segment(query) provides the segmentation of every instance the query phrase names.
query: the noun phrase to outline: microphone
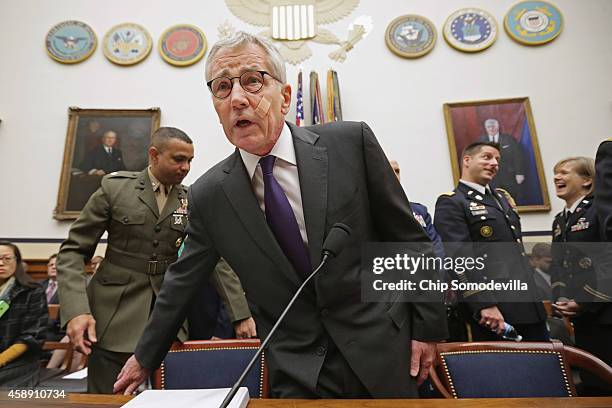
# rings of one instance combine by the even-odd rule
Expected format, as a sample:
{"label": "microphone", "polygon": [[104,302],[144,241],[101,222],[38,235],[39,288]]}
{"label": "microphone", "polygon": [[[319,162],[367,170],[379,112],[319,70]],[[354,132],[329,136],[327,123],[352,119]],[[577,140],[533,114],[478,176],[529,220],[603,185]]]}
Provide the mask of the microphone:
{"label": "microphone", "polygon": [[253,357],[248,364],[221,404],[220,408],[226,408],[234,397],[246,376],[261,354],[269,342],[282,321],[304,288],[313,277],[317,274],[330,258],[335,257],[343,250],[347,243],[351,233],[351,228],[343,223],[335,223],[331,228],[323,244],[323,256],[321,262],[313,272],[305,279],[283,311],[273,327],[268,334]]}

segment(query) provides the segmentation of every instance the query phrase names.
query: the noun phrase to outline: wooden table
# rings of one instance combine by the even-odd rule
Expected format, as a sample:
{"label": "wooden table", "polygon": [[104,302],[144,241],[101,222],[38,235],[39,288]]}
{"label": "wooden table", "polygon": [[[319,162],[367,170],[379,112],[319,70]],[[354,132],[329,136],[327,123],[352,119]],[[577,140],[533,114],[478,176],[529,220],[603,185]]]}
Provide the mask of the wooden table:
{"label": "wooden table", "polygon": [[[379,400],[283,400],[278,399],[252,400],[249,404],[249,408],[339,408],[344,407],[367,408],[493,408],[606,408],[612,407],[612,397],[580,397],[576,398],[551,398],[471,399]],[[115,395],[70,394],[64,399],[33,399],[25,400],[9,399],[6,392],[1,392],[0,397],[0,405],[4,408],[59,407],[70,405],[86,408],[117,408],[133,398],[129,396]]]}

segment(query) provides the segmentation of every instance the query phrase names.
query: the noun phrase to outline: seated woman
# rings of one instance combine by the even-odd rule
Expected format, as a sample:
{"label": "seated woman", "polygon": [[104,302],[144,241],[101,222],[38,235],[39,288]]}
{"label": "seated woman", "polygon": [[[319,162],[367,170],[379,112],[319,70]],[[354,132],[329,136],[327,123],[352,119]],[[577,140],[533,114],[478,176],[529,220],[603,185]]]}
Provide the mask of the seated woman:
{"label": "seated woman", "polygon": [[48,313],[45,293],[42,287],[33,281],[25,272],[23,268],[22,259],[19,249],[12,243],[0,240],[0,389],[35,387],[38,381],[39,360],[44,333],[48,317]]}

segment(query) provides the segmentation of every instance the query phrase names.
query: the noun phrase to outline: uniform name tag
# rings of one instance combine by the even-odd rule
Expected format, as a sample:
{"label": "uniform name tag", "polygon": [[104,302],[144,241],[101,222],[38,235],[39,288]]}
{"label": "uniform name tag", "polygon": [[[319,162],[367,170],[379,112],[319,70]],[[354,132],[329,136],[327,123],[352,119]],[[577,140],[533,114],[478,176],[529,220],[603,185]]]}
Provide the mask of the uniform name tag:
{"label": "uniform name tag", "polygon": [[471,213],[474,217],[475,216],[481,215],[488,214],[488,211],[486,209],[482,209],[480,210],[472,210]]}

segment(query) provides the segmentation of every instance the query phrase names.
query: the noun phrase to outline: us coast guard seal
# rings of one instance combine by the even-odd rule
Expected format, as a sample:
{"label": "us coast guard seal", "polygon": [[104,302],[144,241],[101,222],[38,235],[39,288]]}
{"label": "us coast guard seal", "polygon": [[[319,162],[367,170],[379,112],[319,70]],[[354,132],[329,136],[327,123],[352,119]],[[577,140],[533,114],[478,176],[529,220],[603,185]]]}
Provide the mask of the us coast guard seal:
{"label": "us coast guard seal", "polygon": [[504,27],[509,36],[518,42],[527,45],[541,45],[553,41],[561,32],[563,28],[563,17],[559,9],[547,2],[543,1],[523,1],[516,4],[509,10],[504,19]]}

